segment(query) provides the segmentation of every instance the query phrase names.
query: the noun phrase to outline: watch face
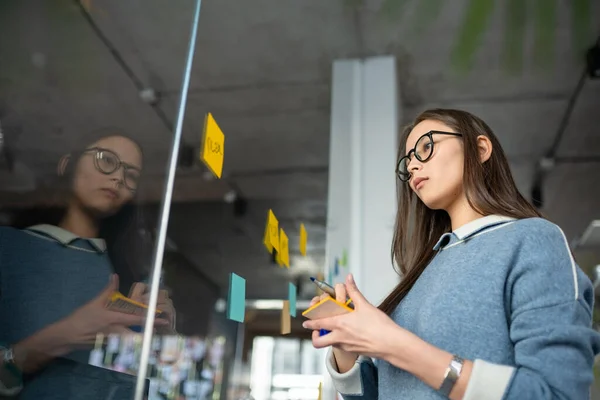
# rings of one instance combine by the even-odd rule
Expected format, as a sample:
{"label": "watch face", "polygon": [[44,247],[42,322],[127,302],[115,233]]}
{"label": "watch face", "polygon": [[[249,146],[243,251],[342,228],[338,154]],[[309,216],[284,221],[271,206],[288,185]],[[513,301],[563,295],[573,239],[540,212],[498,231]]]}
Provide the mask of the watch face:
{"label": "watch face", "polygon": [[1,357],[3,361],[5,364],[12,363],[13,358],[11,349],[6,348],[2,348],[1,350],[0,348],[0,353],[2,357]]}

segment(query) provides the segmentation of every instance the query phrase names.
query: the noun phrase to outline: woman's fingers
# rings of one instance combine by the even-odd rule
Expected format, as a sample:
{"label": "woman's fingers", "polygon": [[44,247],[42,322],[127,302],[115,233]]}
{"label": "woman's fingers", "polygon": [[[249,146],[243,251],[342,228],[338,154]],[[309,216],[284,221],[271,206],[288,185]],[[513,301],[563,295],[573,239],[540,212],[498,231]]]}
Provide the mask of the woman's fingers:
{"label": "woman's fingers", "polygon": [[320,337],[320,334],[318,330],[313,330],[312,335],[312,340],[313,342]]}
{"label": "woman's fingers", "polygon": [[339,283],[335,285],[336,299],[338,302],[345,303],[347,297],[346,288],[344,284]]}

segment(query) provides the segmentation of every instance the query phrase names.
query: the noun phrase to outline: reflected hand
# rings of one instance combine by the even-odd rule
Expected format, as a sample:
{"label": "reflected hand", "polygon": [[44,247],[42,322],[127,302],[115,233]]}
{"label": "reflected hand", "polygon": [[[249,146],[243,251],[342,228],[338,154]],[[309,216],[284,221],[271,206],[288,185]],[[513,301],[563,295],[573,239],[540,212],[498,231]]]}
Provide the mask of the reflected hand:
{"label": "reflected hand", "polygon": [[[64,331],[70,338],[69,342],[74,345],[86,345],[94,343],[98,333],[107,334],[115,333],[120,334],[133,333],[128,327],[133,326],[143,325],[146,317],[132,315],[110,310],[105,308],[114,292],[118,290],[118,279],[117,275],[112,275],[109,283],[101,293],[95,298],[83,306],[77,309],[68,317],[62,321]],[[168,321],[164,319],[157,319],[156,324],[162,326],[168,325]]]}
{"label": "reflected hand", "polygon": [[[176,315],[176,311],[172,301],[167,290],[159,290],[158,295],[156,309],[161,311],[161,317],[168,321],[168,324],[163,326],[155,325],[156,332],[160,334],[172,334],[176,333],[175,327]],[[140,303],[148,305],[150,295],[149,290],[149,286],[140,282],[138,282],[133,284],[130,291],[129,298]]]}
{"label": "reflected hand", "polygon": [[[397,325],[391,318],[368,302],[357,287],[351,274],[347,276],[345,288],[355,307],[354,311],[347,314],[310,321],[306,321],[302,324],[305,328],[314,330],[325,329],[332,332],[320,337],[313,332],[313,345],[317,348],[332,346],[350,352],[377,358],[383,358],[384,354],[394,342],[412,339],[413,334]],[[336,286],[336,296],[339,289]]]}

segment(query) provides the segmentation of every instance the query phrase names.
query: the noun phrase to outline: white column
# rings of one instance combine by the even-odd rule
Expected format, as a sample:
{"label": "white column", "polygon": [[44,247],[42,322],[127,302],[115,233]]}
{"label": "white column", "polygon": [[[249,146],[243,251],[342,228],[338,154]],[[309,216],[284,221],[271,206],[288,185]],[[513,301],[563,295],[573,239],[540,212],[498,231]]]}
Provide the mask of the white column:
{"label": "white column", "polygon": [[[359,288],[370,302],[377,306],[400,280],[393,268],[390,253],[396,209],[396,182],[395,171],[400,109],[395,57],[389,56],[356,60],[340,60],[333,63],[330,147],[326,266],[324,278],[334,283],[343,282],[349,272],[353,273]],[[341,262],[345,251],[347,255],[347,266],[339,265],[337,276],[335,272],[336,257]],[[331,386],[326,384],[328,395],[327,399],[331,399],[333,394]]]}

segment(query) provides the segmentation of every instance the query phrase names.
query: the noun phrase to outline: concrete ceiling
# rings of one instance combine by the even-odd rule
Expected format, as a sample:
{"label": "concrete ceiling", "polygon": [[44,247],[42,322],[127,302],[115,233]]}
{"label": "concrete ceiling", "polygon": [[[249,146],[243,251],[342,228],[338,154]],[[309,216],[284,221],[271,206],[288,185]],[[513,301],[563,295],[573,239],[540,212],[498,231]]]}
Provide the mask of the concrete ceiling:
{"label": "concrete ceiling", "polygon": [[[226,290],[228,272],[233,271],[247,277],[249,298],[285,297],[288,282],[309,274],[324,262],[328,159],[331,64],[334,59],[389,54],[397,56],[403,120],[408,120],[426,107],[439,106],[467,109],[486,119],[499,136],[512,163],[513,172],[521,190],[529,198],[535,162],[549,149],[583,68],[582,48],[592,44],[600,22],[600,1],[588,0],[589,35],[581,42],[582,35],[568,1],[557,1],[550,33],[554,39],[541,50],[548,57],[541,67],[537,61],[536,32],[541,24],[530,9],[519,27],[507,13],[512,0],[497,1],[480,25],[471,15],[473,1],[405,1],[405,7],[396,8],[377,0],[351,1],[343,0],[204,0],[184,127],[184,142],[192,149],[198,148],[205,112],[212,112],[227,138],[223,181],[206,179],[204,166],[181,168],[177,179],[169,236],[181,252],[210,279]],[[50,200],[50,185],[58,158],[71,148],[86,145],[92,130],[115,125],[141,141],[146,154],[145,186],[140,199],[150,204],[159,202],[178,103],[194,5],[193,0],[87,0],[81,5],[72,0],[5,0],[0,5],[0,118],[7,140],[17,158],[34,172],[38,189],[31,193],[3,193],[2,205],[36,205]],[[570,238],[582,232],[591,219],[600,217],[599,163],[559,164],[544,185],[546,214],[563,227]],[[586,81],[556,155],[563,157],[600,156],[600,134],[595,121],[600,102],[600,82]],[[261,243],[267,209],[272,208],[290,237],[294,267],[287,271],[271,264]],[[247,214],[235,217],[232,205],[221,200],[232,188],[248,201]],[[299,257],[296,234],[301,221],[309,230],[309,260]],[[151,107],[140,99],[139,90],[151,87],[161,94],[159,104]],[[524,43],[522,60],[503,44]],[[470,44],[476,34],[481,43]]]}

